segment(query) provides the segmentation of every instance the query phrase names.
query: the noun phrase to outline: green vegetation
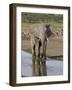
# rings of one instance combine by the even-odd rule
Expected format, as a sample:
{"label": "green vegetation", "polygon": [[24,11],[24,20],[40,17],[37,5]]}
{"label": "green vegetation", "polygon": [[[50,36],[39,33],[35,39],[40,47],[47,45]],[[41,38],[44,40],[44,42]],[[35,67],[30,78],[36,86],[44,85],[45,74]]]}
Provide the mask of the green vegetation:
{"label": "green vegetation", "polygon": [[44,14],[30,13],[22,13],[22,23],[47,23],[53,21],[57,21],[55,22],[62,23],[63,21],[63,16],[62,15],[50,14]]}
{"label": "green vegetation", "polygon": [[42,23],[43,24],[47,23],[50,24],[51,24],[52,28],[54,31],[58,31],[62,29],[63,27],[63,15],[57,14],[46,14],[32,13],[22,13],[22,32],[24,30],[28,30],[30,26],[31,25],[35,25],[35,26]]}

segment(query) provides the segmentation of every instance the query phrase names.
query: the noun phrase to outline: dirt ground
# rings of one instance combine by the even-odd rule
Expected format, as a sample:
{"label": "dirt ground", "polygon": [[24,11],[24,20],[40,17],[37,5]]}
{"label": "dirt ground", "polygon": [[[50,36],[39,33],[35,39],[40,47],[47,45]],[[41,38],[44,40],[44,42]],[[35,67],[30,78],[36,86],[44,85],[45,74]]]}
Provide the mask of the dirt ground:
{"label": "dirt ground", "polygon": [[[49,40],[48,42],[46,54],[48,57],[52,57],[63,56],[63,37],[61,36],[57,37],[55,37]],[[23,50],[31,53],[31,44],[30,40],[22,40],[21,46],[22,48],[21,49]]]}

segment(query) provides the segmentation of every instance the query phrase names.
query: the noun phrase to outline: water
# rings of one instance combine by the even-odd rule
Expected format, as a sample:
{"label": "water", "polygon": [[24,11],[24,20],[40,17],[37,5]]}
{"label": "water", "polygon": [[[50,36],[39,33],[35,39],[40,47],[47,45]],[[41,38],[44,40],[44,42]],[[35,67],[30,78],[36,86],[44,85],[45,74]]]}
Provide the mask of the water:
{"label": "water", "polygon": [[[62,75],[63,73],[63,61],[61,60],[62,61],[58,60],[47,58],[46,64],[47,68],[47,75],[49,76]],[[32,55],[29,53],[22,51],[21,52],[21,75],[24,76],[32,76]]]}

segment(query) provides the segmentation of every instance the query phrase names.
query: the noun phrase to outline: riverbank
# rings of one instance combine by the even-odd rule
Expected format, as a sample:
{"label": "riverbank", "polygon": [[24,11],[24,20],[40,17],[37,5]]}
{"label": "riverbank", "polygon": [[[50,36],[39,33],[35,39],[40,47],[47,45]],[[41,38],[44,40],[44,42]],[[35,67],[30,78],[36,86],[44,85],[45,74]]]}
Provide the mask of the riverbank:
{"label": "riverbank", "polygon": [[[48,42],[46,55],[51,58],[55,58],[56,60],[56,56],[59,60],[59,58],[62,59],[63,57],[63,38],[61,37],[54,37],[54,38],[49,40]],[[30,40],[25,40],[27,39],[21,41],[23,42],[21,44],[22,50],[26,51],[31,53],[31,44]]]}

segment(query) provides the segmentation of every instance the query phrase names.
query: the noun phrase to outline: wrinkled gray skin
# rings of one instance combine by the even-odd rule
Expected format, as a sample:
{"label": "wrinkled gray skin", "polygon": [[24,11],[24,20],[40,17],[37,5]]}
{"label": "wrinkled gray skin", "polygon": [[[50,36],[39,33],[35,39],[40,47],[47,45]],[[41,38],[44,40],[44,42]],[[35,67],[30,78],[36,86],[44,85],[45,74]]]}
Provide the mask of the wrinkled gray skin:
{"label": "wrinkled gray skin", "polygon": [[48,38],[51,38],[49,37],[53,35],[53,34],[50,28],[50,25],[45,25],[44,30],[42,30],[39,36],[40,37],[34,36],[36,35],[31,35],[31,42],[32,46],[31,44],[32,48],[32,53],[33,67],[33,76],[37,76],[35,75],[39,76],[42,76],[47,75],[46,64],[46,56],[47,42]]}

